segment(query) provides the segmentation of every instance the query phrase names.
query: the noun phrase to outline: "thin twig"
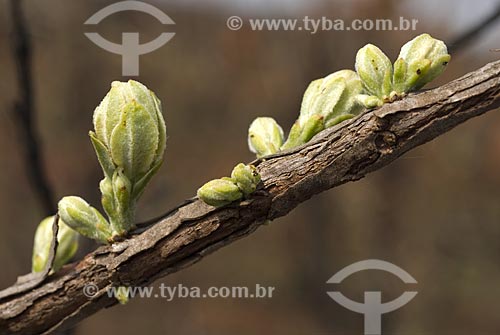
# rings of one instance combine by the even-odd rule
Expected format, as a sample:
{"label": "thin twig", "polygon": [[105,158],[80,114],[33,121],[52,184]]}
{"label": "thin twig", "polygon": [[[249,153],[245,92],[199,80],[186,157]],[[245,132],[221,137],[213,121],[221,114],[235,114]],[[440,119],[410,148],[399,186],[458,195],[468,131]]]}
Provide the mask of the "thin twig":
{"label": "thin twig", "polygon": [[24,147],[25,164],[27,171],[28,177],[34,189],[36,195],[45,215],[52,214],[55,210],[55,204],[52,190],[46,176],[45,169],[42,159],[40,139],[36,129],[35,121],[34,100],[32,77],[32,63],[30,38],[27,30],[22,8],[22,0],[9,0],[10,8],[12,28],[12,36],[13,54],[15,58],[17,72],[19,92],[19,98],[14,105],[14,115],[19,131],[20,138]]}
{"label": "thin twig", "polygon": [[455,53],[459,50],[462,49],[470,43],[474,39],[482,33],[497,20],[500,16],[500,3],[494,11],[468,30],[449,43],[448,51],[451,55]]}

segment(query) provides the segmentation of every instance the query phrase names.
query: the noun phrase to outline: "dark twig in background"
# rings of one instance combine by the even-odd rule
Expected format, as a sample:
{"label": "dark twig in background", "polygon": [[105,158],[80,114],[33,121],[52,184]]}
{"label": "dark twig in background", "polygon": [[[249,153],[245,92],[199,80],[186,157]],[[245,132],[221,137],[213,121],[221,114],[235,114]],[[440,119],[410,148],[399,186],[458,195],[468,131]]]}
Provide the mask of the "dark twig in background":
{"label": "dark twig in background", "polygon": [[13,53],[15,60],[18,80],[19,96],[18,100],[14,103],[14,115],[20,136],[20,140],[23,145],[24,156],[27,175],[29,180],[32,185],[37,198],[43,210],[43,215],[53,214],[55,210],[55,204],[52,190],[46,176],[45,170],[41,153],[41,142],[37,131],[35,122],[34,99],[32,77],[32,63],[30,39],[23,13],[21,0],[9,0],[12,29],[12,37]]}
{"label": "dark twig in background", "polygon": [[[24,163],[28,179],[32,185],[34,194],[35,194],[43,212],[41,217],[55,213],[55,203],[52,189],[46,175],[45,168],[43,161],[40,138],[36,128],[32,71],[32,51],[29,34],[23,12],[21,0],[9,0],[10,9],[12,42],[12,50],[16,66],[18,86],[18,99],[14,104],[13,118],[18,129],[20,141],[23,145]],[[59,335],[72,335],[75,329],[67,329],[56,333]]]}
{"label": "dark twig in background", "polygon": [[472,27],[467,31],[463,33],[455,39],[448,43],[448,51],[451,55],[455,53],[459,50],[462,49],[475,39],[497,20],[500,16],[500,2],[494,11],[489,15]]}

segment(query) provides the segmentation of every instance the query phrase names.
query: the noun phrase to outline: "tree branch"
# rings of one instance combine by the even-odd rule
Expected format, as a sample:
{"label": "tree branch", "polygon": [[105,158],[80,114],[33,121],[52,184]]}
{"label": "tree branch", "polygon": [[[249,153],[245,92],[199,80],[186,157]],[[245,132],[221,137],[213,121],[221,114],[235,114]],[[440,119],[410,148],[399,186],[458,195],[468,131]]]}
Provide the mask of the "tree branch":
{"label": "tree branch", "polygon": [[[134,286],[147,285],[158,278],[180,270],[198,261],[215,250],[251,233],[267,220],[272,220],[285,215],[299,204],[316,194],[347,182],[361,179],[368,173],[381,168],[416,146],[421,145],[446,132],[462,122],[500,106],[500,61],[496,61],[441,87],[409,96],[402,100],[344,122],[319,134],[304,146],[254,162],[263,178],[263,185],[250,199],[218,209],[206,205],[199,200],[193,199],[184,203],[145,231],[119,243],[109,246],[103,246],[86,256],[80,263],[67,266],[31,291],[0,301],[0,332],[14,334],[44,333],[68,327],[103,308],[114,305],[117,301],[107,295],[106,290],[113,286],[125,285]],[[97,285],[98,290],[92,299],[87,298],[82,289],[89,284]]]}

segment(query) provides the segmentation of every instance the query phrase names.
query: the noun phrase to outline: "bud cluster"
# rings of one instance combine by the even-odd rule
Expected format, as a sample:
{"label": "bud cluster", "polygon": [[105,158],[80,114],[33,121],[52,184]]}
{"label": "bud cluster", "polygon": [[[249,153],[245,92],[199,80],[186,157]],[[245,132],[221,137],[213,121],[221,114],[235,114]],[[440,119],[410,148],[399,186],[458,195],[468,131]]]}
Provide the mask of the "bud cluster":
{"label": "bud cluster", "polygon": [[[166,144],[166,128],[162,114],[161,103],[154,93],[141,83],[131,80],[127,82],[113,82],[111,89],[96,109],[93,117],[94,131],[90,131],[89,135],[104,174],[99,186],[102,195],[101,202],[107,218],[80,197],[68,196],[61,199],[58,205],[58,212],[60,216],[57,238],[59,243],[53,266],[54,272],[73,256],[78,246],[78,233],[104,243],[110,243],[125,236],[129,231],[135,228],[134,219],[136,204],[148,183],[161,166]],[[394,65],[376,45],[368,44],[356,53],[355,70],[341,70],[311,82],[304,93],[298,118],[291,128],[285,142],[284,131],[272,117],[259,117],[251,123],[248,133],[248,143],[250,150],[260,158],[302,145],[323,130],[362,113],[365,108],[374,108],[401,98],[411,91],[418,90],[441,74],[450,60],[446,45],[428,34],[423,34],[404,44]],[[198,197],[209,205],[219,207],[250,196],[262,179],[254,166],[241,163],[234,167],[230,177],[225,177],[207,182],[197,190]],[[35,235],[32,267],[34,272],[42,271],[48,260],[50,243],[53,239],[51,226],[54,217],[43,220],[39,225]]]}
{"label": "bud cluster", "polygon": [[357,96],[358,101],[368,108],[376,107],[403,97],[408,93],[419,89],[437,77],[443,72],[451,57],[444,42],[433,38],[428,34],[422,34],[403,45],[398,58],[393,65],[387,56],[376,46],[368,44],[359,50],[356,56],[355,68],[363,83],[366,93]]}
{"label": "bud cluster", "polygon": [[441,74],[451,58],[443,41],[432,38],[429,34],[422,34],[409,41],[402,47],[398,58],[393,65],[388,57],[377,47],[371,44],[367,44],[357,52],[355,64],[356,72],[349,70],[343,70],[335,72],[323,78],[312,81],[306,89],[302,101],[298,120],[292,125],[287,139],[284,143],[283,130],[273,118],[267,117],[260,117],[254,120],[250,126],[248,134],[248,142],[250,150],[256,154],[258,158],[296,147],[306,143],[320,131],[360,114],[364,108],[374,108],[401,98],[411,91],[418,90]]}
{"label": "bud cluster", "polygon": [[256,169],[253,165],[247,165],[240,163],[233,168],[231,177],[223,177],[219,179],[215,179],[208,182],[198,189],[197,194],[200,199],[209,205],[216,207],[224,206],[230,203],[247,197],[256,190],[257,186],[260,182],[261,178]]}
{"label": "bud cluster", "polygon": [[104,174],[104,179],[100,182],[99,187],[102,194],[101,202],[108,219],[101,215],[99,211],[80,198],[75,196],[64,197],[58,204],[59,214],[64,222],[82,235],[102,242],[107,243],[125,235],[134,228],[134,218],[136,203],[153,175],[157,172],[163,161],[163,156],[166,144],[166,129],[162,114],[160,101],[153,92],[141,83],[131,80],[127,82],[113,82],[111,89],[100,104],[95,110],[93,120],[95,131],[90,131],[89,135]]}
{"label": "bud cluster", "polygon": [[[94,111],[93,120],[95,131],[90,131],[89,135],[105,177],[98,185],[102,194],[101,201],[107,218],[83,199],[76,196],[66,196],[58,202],[59,228],[57,236],[58,244],[52,270],[56,271],[73,257],[78,247],[78,234],[103,243],[110,243],[124,236],[135,227],[134,223],[135,207],[147,184],[162,164],[166,143],[166,129],[161,108],[161,103],[154,93],[141,83],[131,80],[127,82],[113,82],[111,89]],[[32,262],[32,272],[41,272],[48,262],[52,238],[52,228],[53,217],[48,217],[40,223],[35,234]]]}

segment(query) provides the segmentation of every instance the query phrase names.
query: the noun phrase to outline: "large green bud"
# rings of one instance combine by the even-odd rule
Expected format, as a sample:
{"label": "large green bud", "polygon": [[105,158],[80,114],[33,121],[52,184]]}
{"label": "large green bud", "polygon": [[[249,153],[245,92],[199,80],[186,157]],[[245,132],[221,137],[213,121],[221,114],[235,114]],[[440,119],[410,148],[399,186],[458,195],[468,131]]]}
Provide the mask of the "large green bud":
{"label": "large green bud", "polygon": [[353,70],[339,70],[323,78],[315,80],[310,83],[304,94],[301,106],[299,117],[292,127],[287,140],[281,148],[283,150],[290,149],[308,142],[312,137],[324,129],[332,126],[342,121],[350,118],[358,114],[363,110],[363,106],[356,101],[356,96],[361,93],[363,89],[363,85],[358,75]]}
{"label": "large green bud", "polygon": [[[41,221],[36,230],[34,240],[32,260],[32,272],[39,272],[43,271],[47,263],[50,252],[50,248],[53,236],[52,225],[54,221],[54,216],[50,216]],[[59,269],[73,257],[78,248],[78,233],[65,224],[60,218],[58,224],[59,226],[57,236],[58,245],[52,267],[52,271],[56,272]]]}
{"label": "large green bud", "polygon": [[[386,55],[377,47],[371,44],[367,44],[363,48],[359,49],[356,56],[355,67],[356,71],[361,79],[366,90],[373,99],[378,98],[378,105],[380,105],[391,100],[393,69],[392,63]],[[365,99],[359,101],[364,103]]]}
{"label": "large green bud", "polygon": [[353,70],[341,70],[330,74],[323,78],[313,81],[307,88],[302,100],[300,114],[298,120],[299,124],[303,127],[310,119],[311,115],[317,115],[322,117],[325,123],[325,128],[332,126],[345,119],[345,115],[351,117],[360,113],[363,108],[356,102],[355,95],[362,93],[363,85],[358,75]]}
{"label": "large green bud", "polygon": [[117,166],[123,168],[124,174],[134,186],[156,169],[161,164],[166,144],[166,131],[161,109],[161,103],[154,93],[141,83],[131,80],[127,82],[113,82],[109,92],[94,112],[93,120],[95,131],[89,133],[106,176],[111,179]]}
{"label": "large green bud", "polygon": [[118,235],[123,235],[134,227],[133,222],[135,203],[142,194],[147,184],[162,164],[166,143],[166,129],[161,108],[161,103],[154,93],[141,83],[130,80],[126,82],[113,82],[109,92],[94,112],[93,120],[95,131],[89,134],[100,163],[105,174],[105,178],[100,185],[103,206],[110,219],[110,223],[114,232]]}
{"label": "large green bud", "polygon": [[443,72],[451,58],[443,41],[434,38],[428,34],[421,34],[405,44],[401,49],[400,53],[397,60],[394,65],[394,89],[399,93],[405,93],[422,88],[426,84],[434,79]]}

